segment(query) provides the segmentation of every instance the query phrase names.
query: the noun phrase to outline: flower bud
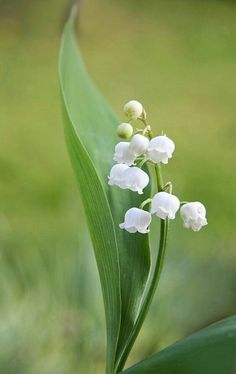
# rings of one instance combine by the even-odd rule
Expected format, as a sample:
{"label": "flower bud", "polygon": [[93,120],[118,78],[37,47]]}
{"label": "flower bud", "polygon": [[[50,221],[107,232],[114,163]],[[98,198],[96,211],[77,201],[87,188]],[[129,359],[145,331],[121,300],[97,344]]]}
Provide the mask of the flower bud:
{"label": "flower bud", "polygon": [[180,202],[178,198],[175,196],[166,192],[158,192],[154,197],[152,201],[151,212],[152,214],[156,214],[159,218],[164,219],[168,218],[170,219],[174,219],[175,215],[178,210],[180,206]]}
{"label": "flower bud", "polygon": [[113,160],[117,162],[118,163],[123,163],[129,166],[133,164],[136,157],[136,156],[129,151],[129,147],[130,143],[128,142],[119,142],[116,146]]}
{"label": "flower bud", "polygon": [[168,159],[172,157],[172,154],[175,148],[175,145],[173,141],[166,136],[157,136],[150,141],[149,144],[147,151],[148,158],[155,163],[163,162],[162,163],[166,164],[168,163]]}
{"label": "flower bud", "polygon": [[124,223],[122,223],[118,226],[122,229],[124,229],[130,233],[133,233],[138,232],[144,234],[149,232],[150,231],[148,227],[150,225],[151,221],[151,214],[148,212],[138,208],[131,208],[126,212],[125,216]]}
{"label": "flower bud", "polygon": [[206,210],[203,204],[199,202],[191,202],[183,205],[180,210],[180,214],[183,220],[185,229],[186,228],[190,228],[195,232],[200,230],[203,226],[207,225],[206,212]]}
{"label": "flower bud", "polygon": [[148,174],[139,168],[137,167],[131,167],[126,170],[123,173],[121,178],[120,187],[124,189],[130,189],[131,191],[138,192],[138,194],[143,194],[143,189],[147,186],[149,182],[149,178]]}
{"label": "flower bud", "polygon": [[108,184],[112,186],[112,185],[116,185],[120,187],[120,184],[122,176],[125,170],[127,170],[129,167],[127,165],[123,164],[116,164],[111,169],[109,177],[108,175],[109,182],[108,180]]}
{"label": "flower bud", "polygon": [[117,130],[117,134],[120,138],[127,139],[131,138],[131,137],[133,134],[133,129],[132,125],[131,125],[128,123],[122,123],[118,126]]}
{"label": "flower bud", "polygon": [[146,153],[147,147],[148,149],[149,142],[148,138],[140,134],[135,134],[131,140],[129,148],[130,151],[137,156],[139,156]]}
{"label": "flower bud", "polygon": [[132,100],[125,104],[124,108],[124,112],[127,117],[131,120],[135,120],[141,116],[143,112],[143,108],[142,104],[137,101],[133,100]]}

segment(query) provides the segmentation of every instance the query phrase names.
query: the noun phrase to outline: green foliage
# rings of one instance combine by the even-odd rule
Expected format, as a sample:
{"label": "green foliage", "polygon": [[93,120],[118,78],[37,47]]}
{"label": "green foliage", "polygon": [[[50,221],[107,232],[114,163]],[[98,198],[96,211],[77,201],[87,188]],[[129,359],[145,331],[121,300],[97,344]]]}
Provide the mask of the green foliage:
{"label": "green foliage", "polygon": [[[117,140],[115,134],[118,121],[91,82],[85,70],[76,42],[74,30],[74,19],[72,15],[65,27],[60,60],[60,80],[65,113],[65,130],[68,146],[72,161],[78,180],[93,243],[103,292],[107,325],[108,353],[107,351],[108,369],[110,373],[119,358],[133,329],[137,318],[150,268],[150,253],[148,236],[139,234],[131,235],[119,229],[119,224],[123,219],[124,214],[130,207],[140,205],[141,199],[137,194],[116,188],[108,189],[107,182],[107,176],[111,167],[115,144]],[[149,196],[147,188],[146,193],[142,196],[142,200]]]}
{"label": "green foliage", "polygon": [[[132,345],[130,337],[135,329],[136,320],[143,320],[144,315],[142,307],[142,299],[150,268],[150,253],[147,235],[130,235],[118,229],[118,225],[127,209],[134,205],[139,205],[139,198],[133,193],[125,194],[122,190],[114,189],[110,190],[107,186],[107,176],[109,171],[115,143],[114,136],[117,120],[104,100],[91,82],[83,64],[82,59],[77,46],[74,29],[75,16],[76,12],[72,12],[70,18],[65,27],[61,51],[60,66],[60,79],[65,116],[65,132],[69,151],[74,169],[76,173],[93,244],[103,292],[107,327],[107,373],[116,373],[117,367],[121,369]],[[236,340],[235,317],[198,333],[153,356],[125,372],[130,373],[155,373],[159,371],[167,374],[196,372],[197,373],[220,372],[231,373],[235,363],[235,346]],[[120,358],[125,351],[124,357],[119,365]],[[149,290],[154,291],[155,287],[151,286]],[[162,230],[166,231],[164,226]]]}
{"label": "green foliage", "polygon": [[[136,235],[130,235],[118,229],[118,225],[127,209],[140,203],[140,198],[133,193],[125,194],[123,190],[113,189],[108,189],[107,180],[115,143],[114,134],[118,121],[102,97],[94,87],[85,69],[76,41],[74,26],[76,12],[74,8],[64,30],[60,61],[60,79],[65,118],[65,132],[69,151],[77,178],[87,218],[100,277],[104,300],[107,328],[107,373],[113,373],[122,368],[133,341],[132,335],[135,338],[144,318],[146,311],[143,300],[149,299],[144,293],[146,285],[151,300],[155,287],[150,276],[151,282],[147,282],[150,269],[150,254],[148,236]],[[223,368],[229,374],[235,362],[234,356],[236,336],[233,316],[232,320],[227,320],[194,335],[146,360],[125,372],[130,373],[153,373],[161,369],[163,373],[186,373],[190,372],[205,373],[212,371],[220,373]],[[165,243],[167,227],[163,226],[163,240]],[[215,357],[215,352],[221,357],[220,366]],[[140,325],[135,329],[137,321],[141,321]],[[163,263],[162,257],[156,261]]]}
{"label": "green foliage", "polygon": [[134,374],[138,373],[146,374],[150,373],[173,374],[208,374],[212,373],[217,374],[231,374],[235,373],[236,367],[236,316],[235,316],[214,324],[180,341],[160,352],[148,358],[140,363],[129,369],[124,371],[124,374]]}
{"label": "green foliage", "polygon": [[[236,3],[228,1],[149,1],[125,0],[119,1],[96,0],[81,2],[80,43],[86,63],[98,86],[118,112],[122,101],[137,97],[147,106],[155,131],[164,130],[176,140],[176,157],[166,170],[166,180],[174,176],[175,194],[199,197],[207,204],[210,225],[197,236],[182,229],[178,220],[171,227],[167,258],[159,290],[129,362],[134,363],[214,320],[235,313],[235,244],[236,197],[235,193],[236,175],[232,172],[236,155],[235,108],[236,82],[235,67]],[[1,257],[0,356],[1,371],[7,374],[44,374],[49,371],[62,374],[81,373],[104,373],[104,314],[95,264],[87,235],[82,242],[78,239],[86,228],[83,211],[79,201],[74,178],[67,156],[62,129],[57,73],[58,42],[66,0],[51,0],[47,3],[40,1],[15,0],[6,2],[6,9],[0,10],[1,74],[1,129],[0,165],[1,173],[0,193],[1,197],[0,234]]]}

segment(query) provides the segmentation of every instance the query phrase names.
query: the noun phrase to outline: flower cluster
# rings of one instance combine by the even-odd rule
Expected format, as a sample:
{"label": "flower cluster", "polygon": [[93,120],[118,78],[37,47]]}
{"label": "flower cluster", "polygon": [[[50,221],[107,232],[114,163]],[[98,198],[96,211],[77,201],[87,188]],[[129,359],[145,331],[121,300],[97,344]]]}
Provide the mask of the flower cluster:
{"label": "flower cluster", "polygon": [[[129,141],[123,141],[118,143],[115,148],[114,159],[117,163],[111,169],[108,184],[112,186],[115,185],[123,189],[129,189],[139,194],[143,194],[143,190],[149,183],[149,175],[141,169],[144,163],[148,162],[159,168],[160,163],[167,164],[175,149],[175,143],[165,135],[153,137],[151,128],[146,121],[146,113],[141,103],[137,101],[133,100],[124,105],[124,112],[128,119],[128,122],[119,124],[117,131],[118,136]],[[153,214],[162,219],[174,219],[177,212],[180,208],[180,215],[183,220],[184,228],[190,228],[194,231],[199,231],[203,226],[207,225],[206,214],[206,210],[203,204],[199,202],[181,202],[176,196],[172,194],[172,186],[170,182],[162,186],[154,196],[144,201],[139,208],[133,207],[125,213],[124,222],[120,224],[120,228],[132,233],[138,232],[144,234],[149,232],[149,228]],[[146,126],[142,129],[136,129],[135,134],[131,122],[134,120],[139,120]],[[143,209],[149,202],[151,206],[150,212]]]}

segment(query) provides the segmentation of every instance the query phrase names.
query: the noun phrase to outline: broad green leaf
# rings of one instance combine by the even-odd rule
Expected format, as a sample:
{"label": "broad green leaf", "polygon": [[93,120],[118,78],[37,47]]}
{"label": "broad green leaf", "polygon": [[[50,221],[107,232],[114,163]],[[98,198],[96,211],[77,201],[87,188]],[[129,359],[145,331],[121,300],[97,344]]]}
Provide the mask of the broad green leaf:
{"label": "broad green leaf", "polygon": [[150,373],[169,374],[236,374],[236,316],[233,316],[212,325],[178,342],[158,353],[153,355],[140,363],[124,371],[123,374],[134,374],[139,373],[146,374]]}
{"label": "broad green leaf", "polygon": [[107,328],[107,343],[108,347],[107,356],[107,372],[114,370],[114,365],[123,349],[136,321],[150,269],[150,255],[148,235],[136,234],[130,234],[122,230],[118,226],[123,220],[126,210],[133,206],[138,206],[149,194],[148,188],[141,198],[135,192],[107,186],[107,177],[111,168],[115,144],[120,140],[116,136],[116,129],[119,121],[98,91],[94,87],[84,66],[77,44],[74,28],[74,16],[72,15],[65,26],[61,49],[59,74],[65,115],[65,132],[69,151],[77,178],[87,218],[101,281],[105,308]]}

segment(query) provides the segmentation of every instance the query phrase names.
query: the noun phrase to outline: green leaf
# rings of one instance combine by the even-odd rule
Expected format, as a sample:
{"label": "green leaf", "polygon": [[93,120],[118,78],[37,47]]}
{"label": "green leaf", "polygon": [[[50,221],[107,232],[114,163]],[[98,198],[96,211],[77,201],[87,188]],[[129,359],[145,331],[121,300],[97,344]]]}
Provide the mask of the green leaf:
{"label": "green leaf", "polygon": [[119,122],[108,105],[92,83],[84,66],[77,44],[74,28],[74,16],[73,13],[65,26],[61,48],[59,74],[65,115],[65,131],[69,152],[78,181],[92,240],[101,282],[105,307],[107,330],[107,373],[112,373],[125,344],[133,329],[139,310],[150,269],[150,252],[148,235],[136,234],[130,234],[122,230],[118,226],[123,220],[126,210],[134,206],[139,206],[141,202],[148,197],[150,192],[147,187],[142,197],[133,192],[107,186],[107,177],[113,163],[112,159],[115,145],[119,140],[116,136],[116,129]]}
{"label": "green leaf", "polygon": [[236,316],[233,316],[212,325],[174,344],[158,353],[153,355],[140,363],[122,372],[126,374],[146,373],[173,374],[232,374],[236,373]]}

